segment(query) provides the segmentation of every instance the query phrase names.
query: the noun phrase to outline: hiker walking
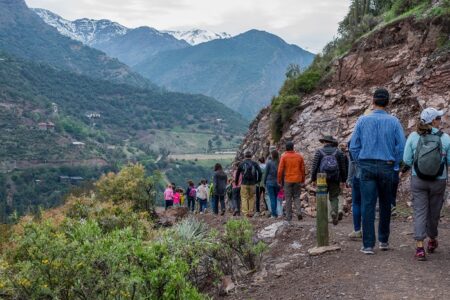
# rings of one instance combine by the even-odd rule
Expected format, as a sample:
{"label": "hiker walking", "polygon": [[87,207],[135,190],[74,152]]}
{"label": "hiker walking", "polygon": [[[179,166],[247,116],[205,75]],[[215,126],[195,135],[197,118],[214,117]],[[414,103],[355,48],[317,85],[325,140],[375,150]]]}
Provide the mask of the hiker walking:
{"label": "hiker walking", "polygon": [[286,205],[286,217],[287,221],[292,221],[292,203],[293,201],[296,208],[298,221],[302,219],[301,210],[300,197],[301,187],[305,181],[305,166],[303,157],[301,154],[294,151],[294,143],[289,140],[286,144],[286,152],[281,157],[278,170],[277,179],[280,186],[284,183],[284,190]]}
{"label": "hiker walking", "polygon": [[197,197],[199,201],[199,210],[200,214],[203,214],[205,212],[207,204],[207,201],[209,197],[209,190],[207,184],[206,185],[207,181],[204,179],[202,179],[197,189]]}
{"label": "hiker walking", "polygon": [[353,231],[347,236],[351,239],[358,239],[362,238],[361,223],[361,201],[360,178],[360,174],[357,162],[352,157],[351,153],[349,153],[349,164],[347,180],[347,186],[351,187],[352,201],[352,207]]}
{"label": "hiker walking", "polygon": [[379,201],[379,223],[378,232],[379,248],[384,251],[389,249],[389,242],[392,194],[394,167],[402,159],[405,142],[404,132],[399,120],[395,117],[390,115],[385,111],[389,103],[389,92],[385,89],[377,89],[374,94],[373,99],[373,104],[374,110],[369,114],[358,119],[354,132],[351,139],[350,149],[352,156],[357,162],[360,169],[360,186],[362,199],[363,246],[360,251],[366,254],[374,254],[375,238],[375,209],[378,195]]}
{"label": "hiker walking", "polygon": [[406,143],[403,160],[405,164],[412,167],[411,189],[413,198],[414,220],[414,238],[416,241],[416,252],[415,257],[419,260],[426,260],[424,245],[424,239],[428,236],[427,251],[432,254],[438,246],[437,236],[441,210],[444,202],[444,198],[448,174],[448,166],[450,162],[450,136],[439,130],[441,119],[445,112],[431,108],[427,108],[421,112],[419,124],[416,131],[410,134]]}
{"label": "hiker walking", "polygon": [[264,179],[263,181],[270,199],[270,204],[271,218],[278,218],[277,207],[277,196],[280,189],[277,180],[278,172],[279,158],[279,154],[277,150],[273,150],[269,159],[266,165],[266,171],[264,175]]}
{"label": "hiker walking", "polygon": [[221,164],[217,163],[214,168],[215,172],[214,177],[213,175],[212,206],[213,211],[216,216],[219,212],[219,202],[221,209],[221,215],[224,215],[226,210],[225,205],[225,198],[227,183],[227,176],[222,167]]}
{"label": "hiker walking", "polygon": [[173,206],[173,200],[174,194],[173,189],[171,184],[168,184],[164,192],[165,208],[166,211],[168,208]]}
{"label": "hiker walking", "polygon": [[326,174],[327,183],[330,205],[331,203],[331,216],[333,224],[337,226],[338,221],[342,219],[343,212],[339,212],[339,197],[341,190],[345,189],[345,184],[347,177],[347,172],[344,154],[337,148],[338,142],[331,136],[325,136],[319,140],[324,146],[320,149],[316,151],[312,165],[311,172],[311,180],[314,186],[316,185],[317,177],[318,172]]}
{"label": "hiker walking", "polygon": [[187,206],[189,211],[194,212],[195,208],[195,203],[197,195],[196,189],[193,181],[191,180],[188,181],[188,186],[186,190],[186,192]]}
{"label": "hiker walking", "polygon": [[[266,189],[263,180],[260,181],[260,182],[256,184],[256,211],[255,216],[259,216],[261,213],[261,199],[263,203],[266,210],[267,211],[268,209],[267,204],[265,201],[265,195]],[[263,175],[264,176],[266,169],[265,158],[261,157],[258,161],[259,161],[259,166]]]}
{"label": "hiker walking", "polygon": [[239,166],[236,173],[235,180],[236,186],[242,173],[241,196],[242,203],[241,208],[242,212],[248,217],[253,217],[254,213],[255,203],[255,198],[256,184],[260,182],[262,178],[262,174],[261,170],[259,166],[256,162],[252,161],[252,153],[247,150],[244,154],[244,160]]}
{"label": "hiker walking", "polygon": [[[241,190],[242,178],[242,174],[241,174],[238,181],[233,180],[232,190],[232,194],[233,216],[239,216],[241,211]],[[232,178],[236,178],[237,170],[235,170]]]}

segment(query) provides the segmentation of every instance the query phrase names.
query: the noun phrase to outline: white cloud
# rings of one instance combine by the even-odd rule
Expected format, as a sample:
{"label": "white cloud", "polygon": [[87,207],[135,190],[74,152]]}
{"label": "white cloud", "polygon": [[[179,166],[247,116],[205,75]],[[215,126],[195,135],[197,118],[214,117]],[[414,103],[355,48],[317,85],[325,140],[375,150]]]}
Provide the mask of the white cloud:
{"label": "white cloud", "polygon": [[129,27],[150,26],[159,29],[181,29],[200,28],[237,34],[254,28],[271,32],[278,35],[290,43],[294,43],[317,52],[336,34],[338,23],[345,16],[350,0],[227,0],[223,1],[211,0],[63,0],[25,0],[29,6],[49,9],[65,18],[73,20],[79,18],[110,19]]}

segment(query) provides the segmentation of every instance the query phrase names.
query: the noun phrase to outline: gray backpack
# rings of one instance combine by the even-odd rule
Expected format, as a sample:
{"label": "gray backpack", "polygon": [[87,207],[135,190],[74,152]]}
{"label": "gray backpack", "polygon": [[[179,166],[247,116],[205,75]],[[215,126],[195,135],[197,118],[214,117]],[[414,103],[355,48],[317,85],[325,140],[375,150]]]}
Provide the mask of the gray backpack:
{"label": "gray backpack", "polygon": [[440,131],[435,134],[430,134],[422,135],[419,140],[418,143],[414,158],[414,169],[418,177],[424,180],[431,181],[442,175],[444,170],[445,164],[443,161],[441,152],[442,150],[442,143],[441,138],[444,132]]}

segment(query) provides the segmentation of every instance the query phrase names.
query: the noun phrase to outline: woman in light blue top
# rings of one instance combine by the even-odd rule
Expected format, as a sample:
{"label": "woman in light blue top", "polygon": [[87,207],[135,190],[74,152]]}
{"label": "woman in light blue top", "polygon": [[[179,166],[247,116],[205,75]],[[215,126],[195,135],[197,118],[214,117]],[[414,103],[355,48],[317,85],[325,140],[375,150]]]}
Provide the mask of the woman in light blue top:
{"label": "woman in light blue top", "polygon": [[[414,237],[416,241],[416,252],[415,256],[417,260],[426,260],[424,245],[425,238],[428,237],[427,251],[432,254],[438,246],[437,238],[438,232],[437,228],[439,223],[441,209],[443,205],[447,179],[448,177],[448,166],[450,162],[450,137],[438,129],[441,124],[441,118],[445,113],[432,108],[427,108],[421,114],[421,119],[418,125],[417,131],[410,134],[406,143],[403,160],[405,164],[412,167],[412,172],[411,189],[413,198],[414,218]],[[429,176],[427,172],[432,169],[437,170],[434,176]]]}

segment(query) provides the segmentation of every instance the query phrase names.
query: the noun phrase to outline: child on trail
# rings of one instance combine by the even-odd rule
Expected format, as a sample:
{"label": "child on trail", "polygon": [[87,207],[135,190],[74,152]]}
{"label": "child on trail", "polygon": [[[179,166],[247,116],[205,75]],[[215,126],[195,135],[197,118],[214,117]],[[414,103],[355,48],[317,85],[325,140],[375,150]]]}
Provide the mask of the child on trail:
{"label": "child on trail", "polygon": [[403,160],[405,164],[412,167],[411,189],[413,198],[414,220],[414,238],[416,241],[416,249],[415,258],[420,261],[426,260],[426,256],[424,246],[424,239],[428,237],[427,249],[428,253],[434,253],[438,245],[437,237],[438,235],[438,226],[444,201],[447,179],[448,181],[448,166],[450,163],[450,136],[439,130],[441,123],[441,119],[445,112],[432,108],[427,108],[420,114],[420,121],[415,132],[411,133],[407,140],[404,152]]}
{"label": "child on trail", "polygon": [[358,170],[357,162],[355,161],[350,152],[349,159],[349,164],[348,173],[347,184],[352,190],[352,210],[353,224],[354,230],[347,236],[351,239],[362,239],[361,224],[362,220],[361,211],[361,197],[360,182],[360,178]]}
{"label": "child on trail", "polygon": [[185,204],[185,194],[183,189],[181,188],[179,188],[180,196],[180,206],[184,206]]}
{"label": "child on trail", "polygon": [[175,193],[173,195],[173,206],[176,207],[180,207],[181,197],[180,190],[178,187],[176,190],[175,188]]}
{"label": "child on trail", "polygon": [[[236,183],[234,179],[232,181],[232,200],[233,212],[233,216],[240,216],[241,208],[241,193],[242,175],[240,175],[238,180]],[[236,178],[237,170],[235,170],[233,174],[233,178]]]}
{"label": "child on trail", "polygon": [[197,196],[197,192],[193,181],[189,179],[188,183],[188,187],[186,190],[186,194],[188,211],[194,212],[195,208],[195,203]]}
{"label": "child on trail", "polygon": [[208,191],[208,187],[206,183],[206,180],[202,179],[200,184],[197,190],[197,197],[199,200],[199,208],[200,214],[203,214],[206,208],[207,202],[208,196],[209,198]]}
{"label": "child on trail", "polygon": [[285,189],[281,188],[278,193],[277,196],[277,208],[276,215],[277,213],[277,218],[279,217],[283,217],[283,204],[285,196],[284,194],[284,190]]}
{"label": "child on trail", "polygon": [[173,198],[174,194],[173,192],[172,185],[170,184],[168,184],[165,191],[164,191],[165,209],[167,210],[168,208],[173,206]]}
{"label": "child on trail", "polygon": [[232,183],[233,179],[231,178],[229,178],[228,181],[228,183],[226,187],[226,207],[228,208],[229,212],[231,212],[233,211],[232,206],[233,208],[232,199],[232,190],[233,188]]}

